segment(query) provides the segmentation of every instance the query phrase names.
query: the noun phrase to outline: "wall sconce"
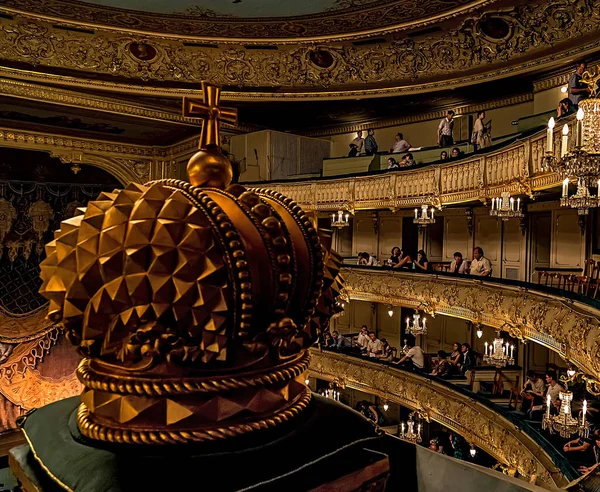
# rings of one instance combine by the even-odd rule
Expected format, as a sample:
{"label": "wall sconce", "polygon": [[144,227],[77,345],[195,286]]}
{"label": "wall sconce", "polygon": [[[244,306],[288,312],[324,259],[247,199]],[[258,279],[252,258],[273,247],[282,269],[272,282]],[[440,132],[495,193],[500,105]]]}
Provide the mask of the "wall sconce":
{"label": "wall sconce", "polygon": [[475,458],[477,451],[473,445],[472,445],[470,449],[470,454],[471,458]]}
{"label": "wall sconce", "polygon": [[387,310],[388,315],[390,318],[393,317],[394,313],[393,308],[390,304],[388,311]]}
{"label": "wall sconce", "polygon": [[387,400],[383,405],[384,412],[385,410],[386,412],[389,408],[389,404],[388,406]]}

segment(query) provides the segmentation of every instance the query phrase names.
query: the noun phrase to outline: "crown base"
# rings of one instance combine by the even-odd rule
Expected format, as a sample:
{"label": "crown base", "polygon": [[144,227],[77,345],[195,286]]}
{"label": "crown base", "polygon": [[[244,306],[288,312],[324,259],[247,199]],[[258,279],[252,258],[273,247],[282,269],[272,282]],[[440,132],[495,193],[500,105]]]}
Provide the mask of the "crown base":
{"label": "crown base", "polygon": [[91,439],[119,443],[152,444],[177,444],[218,440],[276,426],[293,418],[306,408],[311,399],[311,393],[304,383],[310,357],[305,351],[295,359],[263,371],[219,378],[185,378],[174,380],[157,379],[137,374],[124,375],[99,373],[89,359],[82,361],[76,373],[84,386],[77,421],[82,434]]}

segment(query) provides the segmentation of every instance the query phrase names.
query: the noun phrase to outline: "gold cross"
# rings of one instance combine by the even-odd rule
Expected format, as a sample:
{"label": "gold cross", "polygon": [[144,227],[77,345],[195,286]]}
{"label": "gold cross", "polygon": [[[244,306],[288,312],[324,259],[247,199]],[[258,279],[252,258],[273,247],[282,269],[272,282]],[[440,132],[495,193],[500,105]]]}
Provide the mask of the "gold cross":
{"label": "gold cross", "polygon": [[210,146],[220,146],[219,131],[219,122],[222,121],[237,125],[237,109],[220,107],[219,103],[221,88],[203,81],[201,84],[203,95],[203,102],[193,98],[184,97],[183,102],[183,116],[195,118],[201,118],[203,122],[199,148],[204,151]]}

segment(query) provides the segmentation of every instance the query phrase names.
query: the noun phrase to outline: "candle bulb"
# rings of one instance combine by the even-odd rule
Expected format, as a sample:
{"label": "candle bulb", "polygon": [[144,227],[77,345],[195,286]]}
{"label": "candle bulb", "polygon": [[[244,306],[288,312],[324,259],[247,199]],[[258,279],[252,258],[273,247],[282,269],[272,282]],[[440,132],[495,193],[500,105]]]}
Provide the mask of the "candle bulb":
{"label": "candle bulb", "polygon": [[418,217],[418,209],[416,209],[414,210],[415,214],[415,219],[419,218]]}
{"label": "candle bulb", "polygon": [[519,211],[520,209],[520,198],[518,198],[517,201],[517,206],[516,210]]}
{"label": "candle bulb", "polygon": [[431,219],[435,218],[434,217],[434,209],[432,206],[431,211]]}
{"label": "candle bulb", "polygon": [[510,201],[510,210],[513,211],[514,209],[514,200],[511,196]]}
{"label": "candle bulb", "polygon": [[495,203],[496,199],[494,198],[492,198],[492,203],[491,201],[492,209],[493,210],[495,210]]}
{"label": "candle bulb", "polygon": [[514,359],[514,345],[511,345],[511,359]]}
{"label": "candle bulb", "polygon": [[584,426],[585,425],[585,421],[587,410],[587,400],[584,400],[583,402],[582,419],[582,424],[580,425]]}
{"label": "candle bulb", "polygon": [[408,330],[409,326],[410,319],[408,316],[406,319],[406,326]]}
{"label": "candle bulb", "polygon": [[562,193],[562,197],[566,198],[568,195],[568,190],[569,178],[565,178],[563,182]]}
{"label": "candle bulb", "polygon": [[484,354],[487,355],[488,353],[488,343],[486,340],[484,343],[485,347]]}
{"label": "candle bulb", "polygon": [[584,112],[582,108],[579,108],[577,112],[576,119],[577,117],[576,126],[575,143],[575,147],[581,148],[583,145],[583,124]]}
{"label": "candle bulb", "polygon": [[402,430],[401,431],[402,435],[404,435],[405,425],[402,421],[401,428]]}
{"label": "candle bulb", "polygon": [[563,157],[568,153],[567,149],[568,143],[568,133],[569,129],[567,124],[566,123],[563,127],[562,132],[561,153],[561,157]]}
{"label": "candle bulb", "polygon": [[555,121],[553,117],[552,116],[549,120],[548,124],[547,133],[547,145],[546,149],[547,153],[553,153],[553,130],[555,125]]}
{"label": "candle bulb", "polygon": [[546,417],[549,418],[550,416],[550,410],[551,398],[550,394],[547,394],[546,405],[547,406],[546,413]]}

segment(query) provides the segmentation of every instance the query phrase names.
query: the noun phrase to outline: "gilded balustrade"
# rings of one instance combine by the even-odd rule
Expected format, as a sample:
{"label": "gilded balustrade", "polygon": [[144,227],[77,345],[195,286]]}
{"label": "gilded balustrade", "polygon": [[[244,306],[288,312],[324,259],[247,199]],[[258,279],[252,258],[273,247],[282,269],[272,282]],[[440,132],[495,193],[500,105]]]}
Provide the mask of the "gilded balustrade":
{"label": "gilded balustrade", "polygon": [[[465,203],[475,200],[485,201],[489,196],[497,195],[503,191],[532,195],[534,191],[560,185],[561,181],[558,175],[544,171],[541,167],[541,158],[544,154],[546,142],[545,132],[540,132],[492,153],[476,155],[460,161],[414,169],[408,169],[373,175],[364,175],[298,183],[271,183],[267,186],[292,198],[305,208],[317,210],[334,210],[341,207],[356,210],[412,208],[423,201],[424,197],[433,196],[434,202],[446,205]],[[560,131],[555,131],[555,150],[560,149]]]}
{"label": "gilded balustrade", "polygon": [[521,339],[528,339],[541,344],[558,353],[565,359],[571,362],[596,381],[600,381],[600,312],[587,304],[544,292],[533,284],[512,285],[498,281],[484,281],[470,277],[458,277],[447,275],[410,273],[406,272],[345,267],[343,271],[346,289],[351,299],[381,303],[412,308],[424,307],[425,311],[432,314],[436,313],[468,320],[508,331],[511,336]]}
{"label": "gilded balustrade", "polygon": [[311,349],[311,360],[309,371],[311,376],[330,381],[342,381],[344,385],[421,412],[430,420],[438,422],[462,435],[468,440],[504,464],[516,468],[521,475],[535,481],[538,485],[553,489],[564,486],[568,483],[568,479],[557,467],[548,453],[530,436],[519,429],[511,422],[492,408],[459,392],[448,385],[408,371],[401,370],[379,363],[340,354]]}

